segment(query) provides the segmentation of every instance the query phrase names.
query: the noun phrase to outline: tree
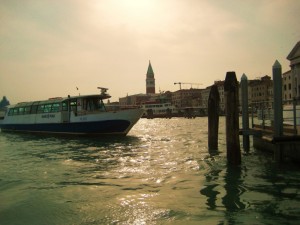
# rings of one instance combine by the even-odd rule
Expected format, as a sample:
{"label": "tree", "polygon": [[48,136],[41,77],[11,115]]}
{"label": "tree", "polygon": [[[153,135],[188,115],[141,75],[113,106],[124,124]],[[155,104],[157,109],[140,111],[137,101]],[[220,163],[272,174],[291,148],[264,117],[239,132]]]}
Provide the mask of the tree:
{"label": "tree", "polygon": [[6,97],[7,96],[3,96],[2,100],[0,102],[0,109],[1,109],[9,105],[10,105],[10,103]]}

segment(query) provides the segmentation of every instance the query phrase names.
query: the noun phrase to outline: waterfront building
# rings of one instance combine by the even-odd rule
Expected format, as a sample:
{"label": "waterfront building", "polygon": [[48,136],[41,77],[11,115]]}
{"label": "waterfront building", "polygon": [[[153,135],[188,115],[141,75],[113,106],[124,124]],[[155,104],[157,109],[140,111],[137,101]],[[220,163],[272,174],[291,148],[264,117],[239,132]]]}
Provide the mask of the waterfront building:
{"label": "waterfront building", "polygon": [[300,100],[300,41],[296,43],[296,44],[289,54],[288,54],[287,58],[290,62],[291,72],[291,79],[292,79],[291,83],[292,95],[291,97],[295,99]]}
{"label": "waterfront building", "polygon": [[179,108],[194,107],[201,107],[202,103],[202,96],[201,98],[202,89],[196,89],[190,88],[192,89],[181,89],[172,93],[172,103],[175,107]]}
{"label": "waterfront building", "polygon": [[172,92],[167,91],[165,92],[154,94],[148,95],[150,94],[142,94],[128,95],[125,97],[119,98],[119,103],[117,104],[121,107],[135,106],[139,106],[145,103],[153,102],[162,103],[170,103],[172,98]]}
{"label": "waterfront building", "polygon": [[251,104],[255,106],[257,104],[261,104],[263,103],[265,108],[271,108],[272,106],[273,92],[273,81],[270,76],[266,75],[259,79],[251,80],[249,80],[248,87],[248,95],[250,98],[248,97],[249,101],[248,99],[249,104]]}
{"label": "waterfront building", "polygon": [[153,96],[145,94],[136,94],[132,95],[128,95],[125,97],[119,98],[119,104],[121,107],[128,106],[140,105],[144,102],[150,101]]}

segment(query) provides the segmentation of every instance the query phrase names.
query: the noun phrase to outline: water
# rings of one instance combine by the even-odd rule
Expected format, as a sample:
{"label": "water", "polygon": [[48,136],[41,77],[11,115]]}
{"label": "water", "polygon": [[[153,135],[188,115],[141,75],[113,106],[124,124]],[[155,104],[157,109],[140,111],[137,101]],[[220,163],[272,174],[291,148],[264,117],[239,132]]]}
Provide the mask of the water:
{"label": "water", "polygon": [[106,224],[299,224],[300,218],[300,168],[293,164],[278,165],[272,159],[272,155],[251,149],[250,154],[243,154],[241,167],[231,168],[226,165],[226,154],[224,128],[224,118],[220,118],[219,152],[209,154],[207,147],[207,118],[189,119],[141,119],[132,130],[127,137],[111,138],[68,138],[0,133],[0,225],[36,225],[51,224],[60,225],[73,224],[77,225]]}

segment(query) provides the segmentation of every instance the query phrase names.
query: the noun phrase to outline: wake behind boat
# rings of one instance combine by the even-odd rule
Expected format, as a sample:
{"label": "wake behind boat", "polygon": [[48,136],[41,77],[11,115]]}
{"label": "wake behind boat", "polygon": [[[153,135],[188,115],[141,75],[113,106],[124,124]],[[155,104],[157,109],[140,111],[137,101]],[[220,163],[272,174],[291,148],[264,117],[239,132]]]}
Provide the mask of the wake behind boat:
{"label": "wake behind boat", "polygon": [[0,123],[1,132],[24,132],[47,133],[66,134],[89,135],[100,135],[109,134],[126,135],[143,114],[144,110],[140,108],[128,109],[121,110],[107,111],[103,101],[111,97],[107,92],[107,88],[97,88],[101,90],[100,95],[69,96],[65,98],[53,98],[43,101],[24,102],[9,106],[6,111],[4,117]]}

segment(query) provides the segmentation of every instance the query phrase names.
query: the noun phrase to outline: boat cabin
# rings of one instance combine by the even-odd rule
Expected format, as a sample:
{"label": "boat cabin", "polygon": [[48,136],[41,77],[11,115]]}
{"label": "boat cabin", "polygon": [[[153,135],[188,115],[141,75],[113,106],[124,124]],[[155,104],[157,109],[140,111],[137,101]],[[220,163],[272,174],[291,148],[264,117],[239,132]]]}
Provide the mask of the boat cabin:
{"label": "boat cabin", "polygon": [[48,118],[56,118],[55,122],[60,122],[56,120],[58,119],[62,122],[70,122],[71,117],[74,117],[105,112],[106,110],[103,100],[112,97],[106,93],[107,88],[105,91],[102,90],[100,95],[96,95],[74,96],[75,97],[68,96],[67,98],[57,97],[42,101],[26,102],[22,102],[12,106],[9,106],[7,111],[6,116],[12,118],[18,116],[18,117],[26,115],[28,116],[33,115],[40,116],[35,118],[39,119],[37,120]]}

